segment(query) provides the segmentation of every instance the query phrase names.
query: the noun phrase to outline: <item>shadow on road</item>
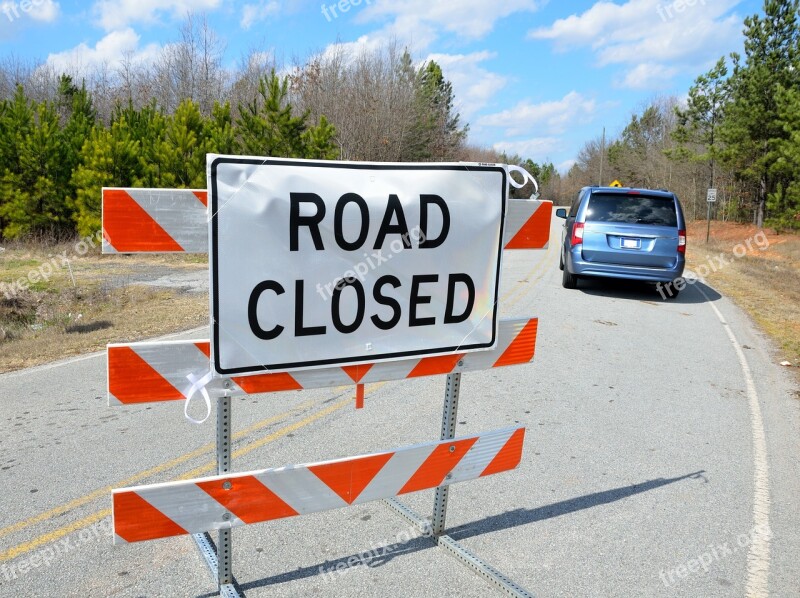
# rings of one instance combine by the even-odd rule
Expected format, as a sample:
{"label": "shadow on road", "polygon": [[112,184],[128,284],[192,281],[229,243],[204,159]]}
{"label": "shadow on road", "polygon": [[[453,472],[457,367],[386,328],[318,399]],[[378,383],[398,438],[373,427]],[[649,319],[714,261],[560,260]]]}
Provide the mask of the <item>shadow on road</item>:
{"label": "shadow on road", "polygon": [[531,509],[518,509],[459,526],[448,530],[450,536],[457,540],[527,524],[568,514],[578,511],[614,502],[634,495],[653,490],[670,484],[688,479],[705,479],[703,470],[675,478],[661,478],[638,484],[613,489],[578,497],[557,503]]}
{"label": "shadow on road", "polygon": [[700,281],[696,281],[692,284],[687,285],[680,293],[676,299],[663,298],[654,284],[635,281],[617,279],[587,278],[579,281],[578,290],[586,294],[591,295],[638,301],[644,301],[668,304],[697,304],[720,300],[721,296],[718,292]]}
{"label": "shadow on road", "polygon": [[[673,478],[661,478],[578,497],[549,505],[528,509],[518,509],[452,528],[447,529],[448,535],[457,540],[529,524],[610,503],[688,479],[705,479],[703,470]],[[361,552],[277,575],[236,585],[240,591],[245,591],[322,575],[333,581],[340,579],[352,568],[360,566],[379,567],[400,556],[436,547],[428,537],[416,537],[407,541],[390,544],[376,543]],[[408,536],[408,531],[395,534],[396,539]],[[197,598],[210,598],[218,594],[212,593]]]}

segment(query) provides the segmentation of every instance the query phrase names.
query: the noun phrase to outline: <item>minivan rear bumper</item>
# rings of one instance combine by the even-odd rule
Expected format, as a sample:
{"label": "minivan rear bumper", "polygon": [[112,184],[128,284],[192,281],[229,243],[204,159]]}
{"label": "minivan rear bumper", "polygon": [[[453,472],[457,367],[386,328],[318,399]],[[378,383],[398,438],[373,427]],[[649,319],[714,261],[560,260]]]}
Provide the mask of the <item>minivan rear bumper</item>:
{"label": "minivan rear bumper", "polygon": [[678,254],[675,265],[670,268],[659,268],[592,262],[588,262],[582,259],[580,245],[569,251],[565,265],[570,273],[580,276],[604,277],[657,282],[665,282],[672,281],[682,276],[685,266],[685,258],[683,254]]}

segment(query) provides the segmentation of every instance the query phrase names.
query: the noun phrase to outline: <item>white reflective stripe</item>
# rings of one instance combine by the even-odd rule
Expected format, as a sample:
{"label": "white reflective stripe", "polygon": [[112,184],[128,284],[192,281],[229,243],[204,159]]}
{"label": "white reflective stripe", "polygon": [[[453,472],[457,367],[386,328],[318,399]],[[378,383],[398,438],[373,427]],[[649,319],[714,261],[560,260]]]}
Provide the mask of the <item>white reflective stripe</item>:
{"label": "white reflective stripe", "polygon": [[479,477],[505,445],[517,429],[515,428],[490,433],[481,436],[451,472],[451,483]]}
{"label": "white reflective stripe", "polygon": [[108,242],[104,236],[102,240],[102,244],[101,253],[104,254],[115,254],[119,252]]}
{"label": "white reflective stripe", "polygon": [[132,350],[186,397],[192,386],[188,381],[189,374],[201,379],[209,369],[209,359],[194,343],[206,341],[167,341],[162,343],[154,343],[131,345]]}
{"label": "white reflective stripe", "polygon": [[165,516],[189,533],[196,533],[209,530],[226,528],[232,525],[245,525],[242,521],[230,513],[230,520],[224,520],[223,515],[228,512],[225,508],[208,494],[193,483],[187,484],[178,483],[135,490],[137,494]]}
{"label": "white reflective stripe", "polygon": [[399,492],[419,469],[426,459],[430,456],[440,443],[432,445],[425,445],[409,448],[401,451],[397,451],[365,488],[353,504],[358,504],[392,496],[397,496]]}
{"label": "white reflective stripe", "polygon": [[305,466],[292,466],[269,471],[254,475],[258,480],[301,515],[348,506],[347,502],[345,501]]}
{"label": "white reflective stripe", "polygon": [[[135,188],[125,190],[147,214],[163,228],[165,232],[183,248],[184,252],[191,253],[207,253],[208,246],[207,209],[192,190],[146,189]],[[207,190],[201,190],[204,194]]]}
{"label": "white reflective stripe", "polygon": [[304,388],[324,388],[355,384],[354,382],[340,366],[334,368],[329,368],[310,370],[303,370],[290,372],[290,375]]}
{"label": "white reflective stripe", "polygon": [[421,360],[417,358],[405,360],[379,363],[375,364],[363,378],[361,383],[371,383],[389,380],[397,380],[407,378]]}
{"label": "white reflective stripe", "polygon": [[470,371],[491,369],[531,320],[525,319],[523,320],[506,320],[500,322],[498,337],[498,343],[496,349],[492,351],[470,353],[464,356],[463,361],[463,366],[459,371]]}

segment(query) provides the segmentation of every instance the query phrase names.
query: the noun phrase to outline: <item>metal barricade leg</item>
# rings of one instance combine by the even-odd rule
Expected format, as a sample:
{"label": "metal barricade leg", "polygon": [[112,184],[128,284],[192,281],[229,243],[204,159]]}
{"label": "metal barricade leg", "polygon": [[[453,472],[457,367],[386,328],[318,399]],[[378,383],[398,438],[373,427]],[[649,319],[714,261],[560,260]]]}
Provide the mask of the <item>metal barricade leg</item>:
{"label": "metal barricade leg", "polygon": [[[229,473],[231,468],[231,396],[219,397],[217,404],[217,466],[218,474]],[[217,554],[218,558],[218,581],[220,588],[220,594],[224,595],[224,586],[233,584],[231,555],[232,551],[230,529],[221,529],[218,534]]]}
{"label": "metal barricade leg", "polygon": [[[443,411],[442,426],[440,440],[447,440],[455,438],[459,394],[461,379],[461,373],[447,375],[445,399]],[[432,531],[435,536],[443,535],[445,528],[449,487],[444,485],[436,488],[432,521]]]}

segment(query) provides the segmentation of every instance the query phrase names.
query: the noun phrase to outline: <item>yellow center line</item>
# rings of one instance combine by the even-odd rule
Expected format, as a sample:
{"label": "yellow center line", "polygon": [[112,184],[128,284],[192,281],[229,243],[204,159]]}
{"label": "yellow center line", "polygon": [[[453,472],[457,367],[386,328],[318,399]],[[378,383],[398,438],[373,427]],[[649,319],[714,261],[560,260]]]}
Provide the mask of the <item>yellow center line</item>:
{"label": "yellow center line", "polygon": [[[112,486],[106,486],[30,518],[0,529],[0,537],[19,531],[33,525],[52,518],[108,495],[112,490]],[[215,450],[215,443],[208,443],[195,450],[180,456],[172,460],[141,472],[119,482],[116,486],[121,487],[129,486],[141,480],[170,469],[192,459]],[[261,429],[265,427],[283,420],[304,410],[313,405],[317,401],[308,401],[286,412],[261,421],[233,435],[233,439],[238,439]]]}
{"label": "yellow center line", "polygon": [[104,509],[60,528],[54,531],[38,537],[30,541],[11,548],[0,554],[0,562],[6,561],[28,552],[43,545],[52,543],[67,535],[103,519],[112,513],[112,509]]}
{"label": "yellow center line", "polygon": [[[0,554],[0,562],[9,560],[42,546],[56,541],[73,532],[103,519],[112,513],[111,509],[103,509],[79,520],[37,537],[29,541],[10,548]],[[233,451],[232,458],[239,458],[263,446],[325,417],[353,402],[353,398],[349,396],[307,417]],[[244,436],[301,410],[318,401],[310,401],[292,410],[254,425],[234,435],[234,440]],[[217,468],[216,461],[212,461],[194,469],[176,478],[180,480],[192,479]],[[85,504],[95,498],[109,495],[113,489],[108,487],[71,502]],[[122,481],[120,485],[125,486],[152,473],[156,470],[163,471],[170,464],[165,464]],[[214,450],[215,444],[210,444],[170,462],[172,464],[181,463],[189,459],[188,455],[197,456],[209,451],[204,449]],[[21,523],[32,524],[52,517],[49,513],[66,511],[65,505]],[[382,382],[370,386],[370,392],[377,390],[387,383]],[[16,524],[20,529],[26,525]]]}

